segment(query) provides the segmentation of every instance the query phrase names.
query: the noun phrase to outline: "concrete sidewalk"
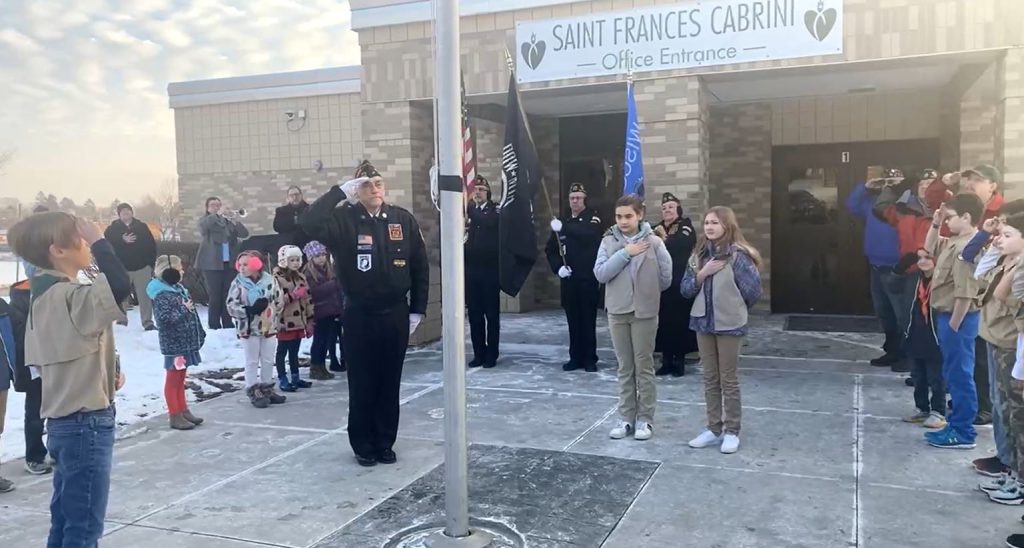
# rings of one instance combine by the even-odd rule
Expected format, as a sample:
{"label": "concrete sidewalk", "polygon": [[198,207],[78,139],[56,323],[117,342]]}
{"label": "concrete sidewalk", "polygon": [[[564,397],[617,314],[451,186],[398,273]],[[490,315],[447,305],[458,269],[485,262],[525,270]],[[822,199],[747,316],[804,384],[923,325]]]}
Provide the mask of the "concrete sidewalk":
{"label": "concrete sidewalk", "polygon": [[[529,546],[681,547],[997,547],[1009,533],[1024,531],[1020,508],[997,506],[976,488],[980,477],[969,468],[971,459],[992,454],[991,430],[981,429],[977,451],[931,449],[922,442],[923,428],[899,420],[913,408],[911,391],[900,377],[865,362],[877,354],[877,336],[783,333],[778,319],[760,319],[743,352],[741,380],[744,418],[741,449],[735,456],[688,448],[685,443],[704,426],[703,389],[698,368],[690,367],[685,378],[658,378],[659,403],[653,440],[609,440],[616,402],[615,363],[603,319],[599,335],[600,373],[561,372],[567,353],[567,333],[560,313],[503,316],[502,355],[495,370],[472,370],[467,379],[471,443],[471,497],[475,517],[497,519],[525,535]],[[398,464],[365,469],[355,464],[344,432],[348,389],[341,378],[289,396],[286,405],[257,411],[237,392],[196,406],[195,411],[209,422],[193,432],[169,431],[162,416],[138,425],[116,444],[105,547],[134,547],[377,546],[397,531],[442,515],[443,399],[439,345],[411,353],[406,363]],[[49,477],[35,478],[21,472],[20,462],[3,466],[19,490],[0,497],[0,546],[16,548],[42,546],[48,529]]]}

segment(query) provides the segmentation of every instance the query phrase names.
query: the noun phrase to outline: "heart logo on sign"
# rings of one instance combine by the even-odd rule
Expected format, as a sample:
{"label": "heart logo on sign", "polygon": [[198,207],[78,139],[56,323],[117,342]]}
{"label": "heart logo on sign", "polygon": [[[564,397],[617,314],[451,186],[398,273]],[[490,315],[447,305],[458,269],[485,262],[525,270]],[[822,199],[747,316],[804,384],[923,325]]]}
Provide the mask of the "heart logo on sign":
{"label": "heart logo on sign", "polygon": [[531,42],[524,42],[521,46],[521,52],[524,60],[529,67],[535,71],[543,59],[546,49],[546,43],[542,40],[538,41],[535,35],[531,35]]}
{"label": "heart logo on sign", "polygon": [[837,12],[835,8],[824,9],[824,1],[820,1],[817,7],[817,11],[810,10],[805,13],[805,23],[809,32],[814,38],[820,42],[827,38],[836,23],[837,17]]}

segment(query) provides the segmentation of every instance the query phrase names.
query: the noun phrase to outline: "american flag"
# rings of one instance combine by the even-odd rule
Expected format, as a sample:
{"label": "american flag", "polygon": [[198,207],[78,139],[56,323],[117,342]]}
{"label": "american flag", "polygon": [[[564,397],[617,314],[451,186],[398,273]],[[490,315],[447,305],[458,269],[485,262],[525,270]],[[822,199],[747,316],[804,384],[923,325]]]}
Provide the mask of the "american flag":
{"label": "american flag", "polygon": [[463,139],[463,167],[464,193],[468,202],[473,189],[473,182],[476,176],[476,164],[474,138],[465,90],[464,79],[460,74],[461,98],[462,135]]}

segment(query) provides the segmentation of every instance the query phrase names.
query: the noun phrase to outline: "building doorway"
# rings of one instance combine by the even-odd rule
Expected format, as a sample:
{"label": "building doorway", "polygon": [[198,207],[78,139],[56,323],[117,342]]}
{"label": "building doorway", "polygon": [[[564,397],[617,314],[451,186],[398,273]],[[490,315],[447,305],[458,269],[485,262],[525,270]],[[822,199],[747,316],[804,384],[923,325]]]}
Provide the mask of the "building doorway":
{"label": "building doorway", "polygon": [[868,166],[899,167],[908,173],[939,165],[939,140],[924,140],[774,147],[772,162],[772,311],[778,313],[839,314],[871,315],[873,311],[870,296],[868,264],[863,254],[863,223],[848,212],[845,202],[854,186],[864,183]]}
{"label": "building doorway", "polygon": [[596,212],[605,227],[614,223],[614,205],[621,193],[626,113],[607,114],[565,117],[559,118],[560,188],[558,205],[560,214],[567,214],[567,198],[569,186],[575,182],[582,183],[588,192],[587,205]]}

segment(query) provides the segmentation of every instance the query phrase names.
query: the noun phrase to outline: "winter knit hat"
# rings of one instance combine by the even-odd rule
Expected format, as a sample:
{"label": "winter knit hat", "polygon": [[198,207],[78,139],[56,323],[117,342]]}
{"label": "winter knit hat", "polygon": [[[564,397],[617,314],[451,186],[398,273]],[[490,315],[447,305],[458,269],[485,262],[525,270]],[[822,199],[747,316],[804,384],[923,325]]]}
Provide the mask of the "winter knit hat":
{"label": "winter knit hat", "polygon": [[285,245],[279,249],[278,256],[278,266],[282,268],[287,268],[288,259],[292,257],[297,257],[302,258],[303,256],[302,251],[297,246],[291,245]]}
{"label": "winter knit hat", "polygon": [[158,256],[155,262],[154,271],[154,277],[162,278],[164,272],[169,269],[174,269],[181,272],[183,268],[183,264],[180,256],[164,254]]}
{"label": "winter knit hat", "polygon": [[307,258],[311,259],[320,256],[326,256],[328,252],[325,246],[318,241],[314,240],[308,243],[304,246],[303,250]]}

